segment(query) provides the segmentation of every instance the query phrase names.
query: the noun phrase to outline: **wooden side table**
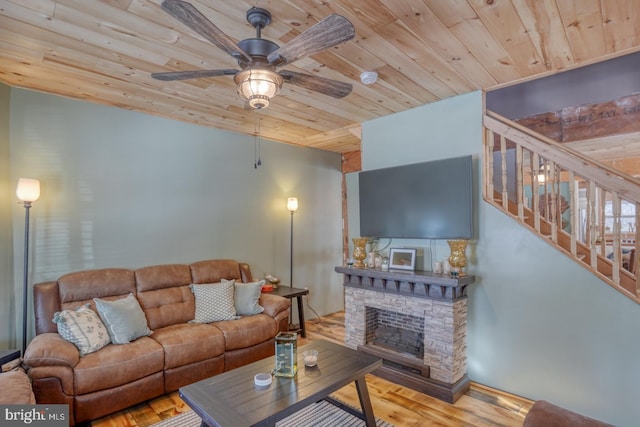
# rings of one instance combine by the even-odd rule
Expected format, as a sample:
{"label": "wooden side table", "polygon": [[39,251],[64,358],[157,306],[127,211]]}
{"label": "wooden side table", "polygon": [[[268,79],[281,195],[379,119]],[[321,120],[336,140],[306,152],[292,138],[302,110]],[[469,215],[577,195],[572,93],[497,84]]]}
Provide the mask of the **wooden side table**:
{"label": "wooden side table", "polygon": [[20,350],[15,349],[11,349],[7,350],[3,349],[4,350],[0,350],[0,370],[3,365],[12,361],[20,358]]}
{"label": "wooden side table", "polygon": [[[278,287],[269,293],[281,296],[289,299],[296,298],[297,300],[298,315],[298,319],[300,327],[301,336],[306,339],[306,332],[304,316],[304,311],[302,297],[309,294],[308,289],[297,288],[284,285],[278,285]],[[292,323],[292,319],[290,317],[289,325],[291,330]]]}

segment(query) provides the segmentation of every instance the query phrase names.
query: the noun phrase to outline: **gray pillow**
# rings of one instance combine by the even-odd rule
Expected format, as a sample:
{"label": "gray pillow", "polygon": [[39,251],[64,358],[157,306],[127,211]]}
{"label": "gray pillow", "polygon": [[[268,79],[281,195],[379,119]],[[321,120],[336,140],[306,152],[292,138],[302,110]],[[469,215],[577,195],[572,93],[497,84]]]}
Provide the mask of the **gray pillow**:
{"label": "gray pillow", "polygon": [[150,335],[152,332],[148,327],[146,318],[136,298],[130,293],[127,297],[117,300],[109,301],[98,298],[93,298],[99,314],[106,327],[113,344],[126,344],[140,337]]}
{"label": "gray pillow", "polygon": [[236,319],[236,312],[234,304],[234,281],[229,281],[225,280],[221,282],[206,284],[191,284],[190,286],[195,298],[195,318],[192,322],[207,323],[218,321]]}
{"label": "gray pillow", "polygon": [[259,305],[259,299],[261,294],[262,288],[266,281],[262,280],[258,282],[235,283],[235,293],[234,298],[236,311],[238,315],[250,315],[259,314],[265,311],[263,307]]}

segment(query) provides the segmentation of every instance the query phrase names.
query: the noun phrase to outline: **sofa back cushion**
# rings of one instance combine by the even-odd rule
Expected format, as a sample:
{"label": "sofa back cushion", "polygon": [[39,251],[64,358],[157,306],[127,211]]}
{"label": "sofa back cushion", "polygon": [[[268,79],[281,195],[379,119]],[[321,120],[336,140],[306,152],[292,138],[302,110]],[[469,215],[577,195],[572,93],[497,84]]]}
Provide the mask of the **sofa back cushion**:
{"label": "sofa back cushion", "polygon": [[118,299],[127,296],[130,292],[135,294],[136,290],[135,278],[133,270],[113,268],[89,270],[66,274],[58,279],[58,284],[60,297],[61,309],[72,309],[89,302],[95,311],[94,298]]}
{"label": "sofa back cushion", "polygon": [[190,267],[185,264],[168,264],[141,268],[134,271],[137,284],[137,298],[146,316],[149,328],[155,330],[170,325],[184,323],[194,319],[195,311],[195,303],[194,296],[189,287],[191,283],[191,274]]}
{"label": "sofa back cushion", "polygon": [[213,283],[217,283],[224,279],[229,280],[244,281],[241,272],[239,262],[232,260],[207,260],[205,261],[201,261],[190,264],[192,283],[196,284]]}

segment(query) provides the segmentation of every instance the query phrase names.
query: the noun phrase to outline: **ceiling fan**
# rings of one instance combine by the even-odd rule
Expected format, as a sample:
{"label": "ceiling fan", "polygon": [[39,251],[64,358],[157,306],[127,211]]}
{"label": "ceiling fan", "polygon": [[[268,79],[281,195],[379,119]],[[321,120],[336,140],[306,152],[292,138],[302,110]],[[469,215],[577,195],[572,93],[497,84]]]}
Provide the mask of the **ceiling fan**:
{"label": "ceiling fan", "polygon": [[277,68],[307,56],[314,54],[352,39],[355,35],[354,27],[348,19],[336,14],[330,15],[281,46],[271,41],[261,38],[261,30],[271,22],[271,13],[264,8],[253,7],[246,13],[246,19],[256,30],[256,37],[243,40],[236,43],[191,4],[181,0],[164,0],[160,5],[166,12],[236,59],[241,69],[200,70],[156,73],[150,74],[155,80],[170,81],[229,75],[233,75],[239,95],[253,108],[260,109],[268,107],[271,98],[277,95],[284,82],[289,83],[339,99],[349,94],[353,88],[351,84],[311,75],[287,70],[276,72]]}

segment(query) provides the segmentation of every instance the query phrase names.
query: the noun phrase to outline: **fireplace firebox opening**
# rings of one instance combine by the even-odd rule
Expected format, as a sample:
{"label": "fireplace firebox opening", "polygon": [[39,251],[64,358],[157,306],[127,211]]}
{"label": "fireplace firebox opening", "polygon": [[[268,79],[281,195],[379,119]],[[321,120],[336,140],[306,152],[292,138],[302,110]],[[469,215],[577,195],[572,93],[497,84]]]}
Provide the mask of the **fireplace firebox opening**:
{"label": "fireplace firebox opening", "polygon": [[424,318],[412,315],[371,307],[365,307],[366,311],[366,345],[383,348],[398,353],[412,356],[421,361],[424,356]]}

